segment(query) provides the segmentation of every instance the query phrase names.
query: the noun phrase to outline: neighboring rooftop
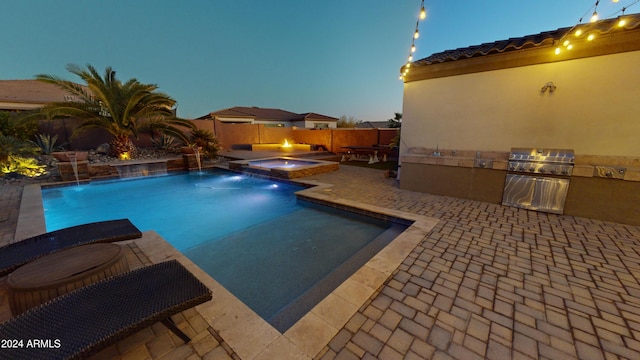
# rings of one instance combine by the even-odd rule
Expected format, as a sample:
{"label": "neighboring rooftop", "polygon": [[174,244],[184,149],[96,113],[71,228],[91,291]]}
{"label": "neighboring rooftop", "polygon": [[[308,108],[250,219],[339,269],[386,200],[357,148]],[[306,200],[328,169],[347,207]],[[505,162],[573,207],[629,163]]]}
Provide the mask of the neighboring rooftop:
{"label": "neighboring rooftop", "polygon": [[389,128],[389,121],[365,121],[360,123],[356,124],[356,128]]}
{"label": "neighboring rooftop", "polygon": [[253,107],[243,107],[237,106],[235,107],[229,108],[212,112],[206,115],[200,117],[197,119],[211,119],[215,116],[222,117],[239,117],[244,118],[251,117],[255,119],[268,120],[292,120],[299,117],[301,115],[280,109]]}
{"label": "neighboring rooftop", "polygon": [[0,110],[27,110],[37,108],[51,102],[60,102],[68,100],[69,94],[63,90],[54,85],[35,80],[0,80]]}
{"label": "neighboring rooftop", "polygon": [[314,120],[335,121],[339,120],[333,117],[311,112],[303,113],[299,114],[284,110],[271,108],[251,107],[245,107],[237,106],[212,112],[206,115],[200,117],[197,119],[213,119],[217,117],[222,118],[251,118],[255,120],[266,121],[296,121],[314,119]]}

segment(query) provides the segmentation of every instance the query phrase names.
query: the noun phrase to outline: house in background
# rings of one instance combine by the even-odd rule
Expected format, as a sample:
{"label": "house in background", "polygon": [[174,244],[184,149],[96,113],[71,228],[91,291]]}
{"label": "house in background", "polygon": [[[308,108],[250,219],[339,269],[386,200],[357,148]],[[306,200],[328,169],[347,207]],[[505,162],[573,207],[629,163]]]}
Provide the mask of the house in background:
{"label": "house in background", "polygon": [[509,154],[513,148],[574,150],[575,160],[564,207],[564,214],[640,225],[640,98],[640,13],[532,35],[437,53],[413,63],[404,81],[400,188],[502,204],[507,175],[510,171]]}
{"label": "house in background", "polygon": [[373,129],[382,128],[389,128],[389,121],[364,121],[357,124],[356,123],[356,128],[369,128]]}
{"label": "house in background", "polygon": [[223,123],[231,123],[262,124],[268,127],[289,127],[312,128],[320,129],[325,128],[336,128],[337,120],[339,119],[315,113],[304,113],[300,114],[278,109],[254,107],[234,107],[215,111],[196,119],[201,120],[217,120]]}
{"label": "house in background", "polygon": [[58,102],[67,101],[72,99],[70,94],[51,84],[35,80],[0,80],[0,111],[18,111],[31,110],[39,108],[50,102]]}

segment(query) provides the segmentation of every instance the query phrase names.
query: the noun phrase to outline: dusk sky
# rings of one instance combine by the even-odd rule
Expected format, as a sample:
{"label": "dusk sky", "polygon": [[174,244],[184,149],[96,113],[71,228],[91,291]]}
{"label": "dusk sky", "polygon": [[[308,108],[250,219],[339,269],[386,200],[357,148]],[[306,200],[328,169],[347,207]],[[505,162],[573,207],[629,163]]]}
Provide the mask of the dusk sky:
{"label": "dusk sky", "polygon": [[[235,106],[254,106],[276,108],[299,113],[314,112],[336,117],[343,115],[366,121],[383,121],[402,111],[403,84],[398,78],[400,67],[406,62],[420,7],[420,0],[208,0],[119,0],[3,0],[0,12],[0,79],[32,79],[36,74],[47,73],[78,81],[66,68],[66,64],[93,65],[102,73],[106,66],[112,66],[121,80],[136,78],[142,82],[157,84],[161,90],[178,101],[178,116],[194,119],[213,111]],[[588,22],[595,0],[471,1],[425,0],[428,17],[420,23],[420,37],[416,42],[415,61],[436,52],[572,26],[582,17]],[[639,3],[635,0],[602,0],[597,9],[602,18],[619,16],[621,7]],[[638,13],[640,4],[629,8],[626,13]]]}

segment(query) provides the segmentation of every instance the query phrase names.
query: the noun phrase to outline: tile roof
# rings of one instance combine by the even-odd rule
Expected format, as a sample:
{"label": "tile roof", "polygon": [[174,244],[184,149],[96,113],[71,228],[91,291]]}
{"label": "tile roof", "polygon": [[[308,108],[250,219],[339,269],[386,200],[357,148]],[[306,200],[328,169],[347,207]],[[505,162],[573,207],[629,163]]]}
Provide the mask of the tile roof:
{"label": "tile roof", "polygon": [[41,104],[43,105],[50,102],[58,102],[65,101],[65,97],[68,93],[53,85],[34,80],[0,80],[0,102],[6,102],[30,104]]}
{"label": "tile roof", "polygon": [[543,32],[537,34],[503,40],[487,43],[435,53],[427,57],[413,62],[414,66],[420,66],[453,61],[519,50],[544,45],[551,45],[562,38],[574,29],[582,28],[584,33],[596,31],[601,35],[609,33],[613,31],[619,30],[618,21],[623,17],[626,21],[623,29],[633,29],[640,28],[640,14],[630,14],[615,18],[602,20],[592,23],[587,23],[579,24],[573,27],[560,28],[556,30]]}
{"label": "tile roof", "polygon": [[206,117],[216,116],[241,117],[251,117],[255,119],[266,120],[291,120],[299,117],[298,114],[278,109],[254,107],[233,107],[213,112],[205,116]]}
{"label": "tile roof", "polygon": [[224,117],[232,117],[251,118],[259,120],[287,121],[304,120],[309,118],[327,120],[338,120],[335,118],[315,113],[307,113],[299,114],[279,109],[254,107],[241,107],[237,106],[230,108],[216,111],[198,118],[199,119],[210,119],[215,116]]}
{"label": "tile roof", "polygon": [[356,128],[388,128],[389,122],[387,121],[367,121],[360,123],[356,124]]}
{"label": "tile roof", "polygon": [[332,121],[336,121],[339,119],[332,117],[316,113],[310,112],[311,113],[306,113],[300,114],[298,115],[303,116],[300,118],[308,119],[323,120]]}

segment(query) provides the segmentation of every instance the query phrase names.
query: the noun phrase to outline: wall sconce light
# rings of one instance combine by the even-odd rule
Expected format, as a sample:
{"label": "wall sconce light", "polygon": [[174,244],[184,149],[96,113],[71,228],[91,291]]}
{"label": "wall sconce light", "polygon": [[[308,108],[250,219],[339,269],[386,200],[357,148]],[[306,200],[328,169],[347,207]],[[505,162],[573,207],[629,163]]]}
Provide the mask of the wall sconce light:
{"label": "wall sconce light", "polygon": [[556,89],[557,88],[553,82],[548,82],[541,88],[540,92],[544,94],[546,92],[553,93]]}

